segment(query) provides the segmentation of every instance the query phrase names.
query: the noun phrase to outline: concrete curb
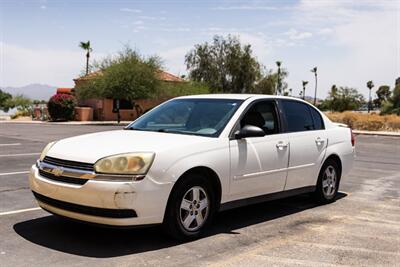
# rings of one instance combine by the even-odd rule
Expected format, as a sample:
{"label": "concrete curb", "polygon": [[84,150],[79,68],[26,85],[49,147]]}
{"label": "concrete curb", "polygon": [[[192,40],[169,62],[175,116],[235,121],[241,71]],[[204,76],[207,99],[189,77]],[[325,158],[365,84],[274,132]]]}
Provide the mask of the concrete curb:
{"label": "concrete curb", "polygon": [[89,125],[93,125],[114,126],[125,126],[132,122],[130,121],[121,121],[119,124],[115,121],[73,121],[59,122],[39,121],[32,121],[4,120],[5,121],[0,121],[0,124],[4,123],[5,125],[6,123],[13,124],[33,124],[54,125],[69,125],[74,126]]}
{"label": "concrete curb", "polygon": [[396,132],[380,131],[373,131],[357,130],[353,130],[353,133],[357,135],[364,135],[381,136],[387,136],[396,137],[400,137],[400,132]]}

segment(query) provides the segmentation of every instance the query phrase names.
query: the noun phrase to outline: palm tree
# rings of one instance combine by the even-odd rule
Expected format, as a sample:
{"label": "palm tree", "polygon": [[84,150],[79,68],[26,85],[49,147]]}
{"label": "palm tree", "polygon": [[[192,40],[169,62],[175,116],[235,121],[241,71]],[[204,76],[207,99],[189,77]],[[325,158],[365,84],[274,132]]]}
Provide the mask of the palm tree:
{"label": "palm tree", "polygon": [[315,76],[315,86],[314,101],[314,106],[316,103],[317,87],[317,67],[313,67],[315,68],[311,69],[311,72],[313,72]]}
{"label": "palm tree", "polygon": [[371,95],[371,91],[374,86],[373,81],[371,80],[367,82],[367,86],[369,89],[369,96],[368,109],[368,113],[370,113],[370,111],[372,103]]}
{"label": "palm tree", "polygon": [[303,101],[305,98],[305,92],[306,86],[308,83],[308,81],[302,81],[303,92],[302,95]]}
{"label": "palm tree", "polygon": [[80,42],[79,47],[86,51],[86,75],[88,75],[89,71],[89,63],[90,53],[92,50],[90,43],[90,41],[86,41],[88,42]]}
{"label": "palm tree", "polygon": [[280,80],[281,76],[280,78],[281,72],[281,67],[280,69],[282,62],[280,61],[276,61],[276,64],[278,68],[277,77],[277,87],[276,94],[281,94],[281,82]]}

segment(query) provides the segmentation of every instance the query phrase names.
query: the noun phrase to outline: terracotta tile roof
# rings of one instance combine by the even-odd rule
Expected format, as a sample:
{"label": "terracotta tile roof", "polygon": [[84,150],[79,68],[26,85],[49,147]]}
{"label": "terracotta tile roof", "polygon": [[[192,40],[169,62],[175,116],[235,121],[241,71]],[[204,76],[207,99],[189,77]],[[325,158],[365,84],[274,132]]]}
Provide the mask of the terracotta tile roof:
{"label": "terracotta tile roof", "polygon": [[[185,80],[179,77],[165,71],[159,70],[156,74],[158,79],[162,81],[169,82],[185,82]],[[74,81],[80,81],[89,80],[97,76],[102,75],[102,71],[100,70],[93,72],[85,76],[74,79]]]}
{"label": "terracotta tile roof", "polygon": [[56,93],[59,94],[72,94],[74,93],[74,89],[72,88],[57,88]]}
{"label": "terracotta tile roof", "polygon": [[89,80],[97,76],[102,75],[102,71],[100,70],[90,73],[87,75],[73,79],[74,81],[78,81]]}
{"label": "terracotta tile roof", "polygon": [[179,77],[165,71],[160,70],[156,72],[159,80],[169,82],[184,82],[185,80]]}

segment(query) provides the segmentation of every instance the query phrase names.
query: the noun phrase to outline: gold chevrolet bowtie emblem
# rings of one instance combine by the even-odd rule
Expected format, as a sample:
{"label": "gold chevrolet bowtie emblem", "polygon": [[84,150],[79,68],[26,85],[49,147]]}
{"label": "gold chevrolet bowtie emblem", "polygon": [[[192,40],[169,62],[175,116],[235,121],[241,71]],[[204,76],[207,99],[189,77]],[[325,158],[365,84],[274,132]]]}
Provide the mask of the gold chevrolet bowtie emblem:
{"label": "gold chevrolet bowtie emblem", "polygon": [[51,173],[56,176],[61,176],[63,172],[64,171],[60,168],[54,168],[56,169],[52,169]]}

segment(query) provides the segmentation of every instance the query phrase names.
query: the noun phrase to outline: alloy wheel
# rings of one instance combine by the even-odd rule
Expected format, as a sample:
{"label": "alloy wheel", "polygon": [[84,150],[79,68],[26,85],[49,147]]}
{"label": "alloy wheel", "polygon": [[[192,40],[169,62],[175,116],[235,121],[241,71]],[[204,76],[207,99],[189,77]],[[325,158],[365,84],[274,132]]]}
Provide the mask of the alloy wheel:
{"label": "alloy wheel", "polygon": [[209,196],[208,198],[207,194],[204,189],[199,186],[194,186],[185,193],[181,202],[179,214],[180,214],[180,221],[185,230],[190,231],[195,231],[202,227],[206,221],[209,213],[210,205]]}
{"label": "alloy wheel", "polygon": [[325,171],[322,178],[322,187],[324,195],[328,198],[332,197],[334,195],[336,191],[337,181],[337,175],[334,167],[332,166],[328,166],[325,170]]}

